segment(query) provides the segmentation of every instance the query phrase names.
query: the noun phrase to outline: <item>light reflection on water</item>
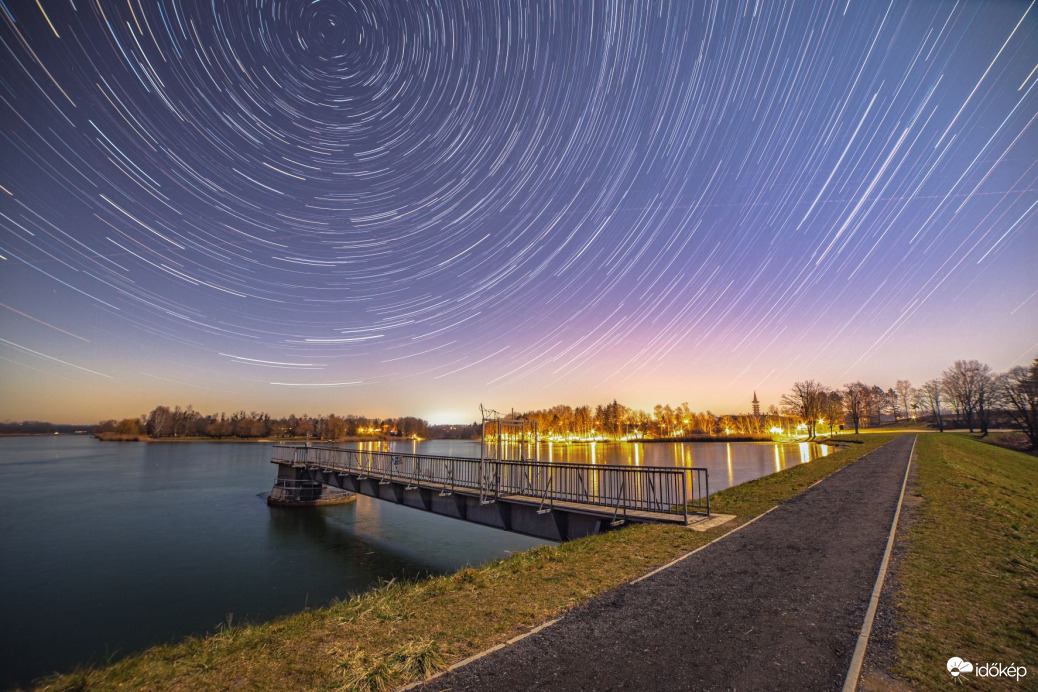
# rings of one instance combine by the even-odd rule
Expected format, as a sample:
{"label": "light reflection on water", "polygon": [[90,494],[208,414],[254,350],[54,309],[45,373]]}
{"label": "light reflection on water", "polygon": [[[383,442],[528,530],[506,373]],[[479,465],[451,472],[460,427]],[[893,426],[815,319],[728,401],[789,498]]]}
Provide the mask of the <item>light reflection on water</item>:
{"label": "light reflection on water", "polygon": [[[825,456],[829,453],[829,447],[812,443],[718,442],[616,442],[562,443],[544,442],[539,445],[539,460],[554,463],[572,463],[672,467],[699,467],[708,469],[710,489],[713,492]],[[411,441],[390,442],[391,451],[410,452],[414,449],[423,454],[479,458],[481,444],[477,441],[427,440],[413,445]],[[524,445],[525,458],[532,456],[532,445]],[[518,445],[514,445],[511,451],[518,451]]]}
{"label": "light reflection on water", "polygon": [[729,488],[734,484],[734,472],[732,458],[731,444],[727,442],[726,449],[727,475]]}

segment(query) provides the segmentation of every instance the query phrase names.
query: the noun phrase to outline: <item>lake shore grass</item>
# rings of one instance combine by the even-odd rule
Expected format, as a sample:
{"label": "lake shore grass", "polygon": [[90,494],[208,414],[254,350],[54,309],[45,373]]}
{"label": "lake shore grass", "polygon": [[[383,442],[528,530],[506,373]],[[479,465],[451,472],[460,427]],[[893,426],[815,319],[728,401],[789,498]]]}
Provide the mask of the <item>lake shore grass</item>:
{"label": "lake shore grass", "polygon": [[553,546],[542,546],[487,565],[414,582],[387,584],[344,601],[263,624],[224,627],[214,634],[154,648],[105,667],[87,668],[41,681],[36,689],[48,691],[130,689],[171,690],[229,689],[388,689],[416,680],[565,613],[569,609],[664,564],[727,533],[892,439],[892,434],[842,435],[848,445],[834,454],[716,493],[711,500],[715,512],[736,515],[736,519],[711,531],[699,532],[671,525],[638,525]]}
{"label": "lake shore grass", "polygon": [[944,663],[955,655],[977,666],[986,663],[1016,664],[1028,667],[1026,682],[1005,678],[978,678],[966,673],[956,681],[982,689],[1034,689],[1038,668],[1038,463],[1033,456],[983,443],[966,435],[932,433],[918,437],[915,491],[921,500],[916,519],[905,531],[906,554],[897,575],[900,588],[895,597],[898,614],[893,673],[920,690],[945,690],[953,683]]}

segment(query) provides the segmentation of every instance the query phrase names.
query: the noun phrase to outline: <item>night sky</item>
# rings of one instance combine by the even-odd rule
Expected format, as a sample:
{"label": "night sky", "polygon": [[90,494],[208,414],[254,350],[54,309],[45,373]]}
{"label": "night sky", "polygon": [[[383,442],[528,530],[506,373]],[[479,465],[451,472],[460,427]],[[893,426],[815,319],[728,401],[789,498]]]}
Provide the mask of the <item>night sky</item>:
{"label": "night sky", "polygon": [[858,379],[888,387],[905,377],[918,386],[960,358],[977,358],[1000,371],[1038,356],[1038,8],[1027,2],[699,2],[268,0],[2,0],[0,23],[0,419],[84,422],[135,416],[159,404],[194,404],[195,409],[420,416],[439,422],[474,420],[481,402],[503,411],[613,400],[638,408],[687,401],[694,410],[746,412],[754,389],[766,407],[802,378],[837,386]]}

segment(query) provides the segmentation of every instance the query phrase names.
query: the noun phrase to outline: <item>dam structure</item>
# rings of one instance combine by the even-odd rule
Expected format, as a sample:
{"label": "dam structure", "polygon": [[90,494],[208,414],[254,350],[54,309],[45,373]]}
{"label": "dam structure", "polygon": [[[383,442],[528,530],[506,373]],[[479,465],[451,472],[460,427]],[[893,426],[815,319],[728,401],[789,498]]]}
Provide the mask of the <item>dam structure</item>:
{"label": "dam structure", "polygon": [[608,531],[628,523],[672,523],[689,525],[710,517],[708,471],[704,468],[550,463],[536,460],[537,439],[535,424],[524,419],[484,419],[480,459],[346,448],[327,445],[274,445],[271,462],[278,466],[278,477],[271,495],[284,504],[319,504],[324,497],[353,493],[457,519],[554,541],[563,541]]}

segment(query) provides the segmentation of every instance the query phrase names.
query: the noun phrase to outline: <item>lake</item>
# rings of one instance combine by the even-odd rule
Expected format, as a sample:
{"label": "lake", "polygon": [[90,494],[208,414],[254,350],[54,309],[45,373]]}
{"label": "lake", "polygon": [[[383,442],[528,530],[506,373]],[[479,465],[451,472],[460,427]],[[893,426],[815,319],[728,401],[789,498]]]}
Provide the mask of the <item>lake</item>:
{"label": "lake", "polygon": [[[42,675],[121,657],[153,645],[213,631],[230,616],[234,622],[267,620],[367,590],[382,580],[444,573],[498,559],[544,542],[362,497],[356,503],[303,509],[270,508],[264,503],[277,471],[270,461],[269,443],[103,443],[86,436],[0,438],[0,620],[4,627],[0,653],[0,689],[25,684]],[[542,461],[708,467],[711,492],[817,458],[827,449],[811,444],[709,443],[597,444],[541,445]],[[478,441],[392,442],[393,451],[479,457]]]}

